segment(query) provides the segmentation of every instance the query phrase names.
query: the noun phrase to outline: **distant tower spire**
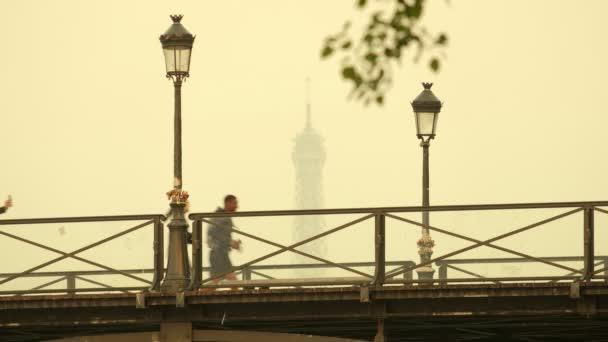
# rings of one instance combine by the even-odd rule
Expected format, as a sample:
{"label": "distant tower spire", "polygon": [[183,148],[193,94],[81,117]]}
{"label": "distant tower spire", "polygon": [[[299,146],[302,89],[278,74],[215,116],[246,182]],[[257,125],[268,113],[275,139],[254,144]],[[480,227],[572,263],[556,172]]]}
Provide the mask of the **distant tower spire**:
{"label": "distant tower spire", "polygon": [[[323,208],[323,168],[326,155],[322,136],[312,128],[310,94],[310,81],[307,77],[306,82],[306,127],[296,135],[295,142],[292,154],[292,159],[294,163],[296,187],[296,209],[316,209]],[[322,232],[325,226],[324,217],[316,215],[307,215],[305,216],[295,216],[294,221],[294,240],[298,242]],[[317,240],[300,247],[300,250],[319,257],[324,257],[327,253],[327,247],[324,240]],[[297,270],[296,274],[301,277],[317,276],[322,273],[318,270]],[[297,264],[310,263],[311,259],[296,255],[292,261]]]}

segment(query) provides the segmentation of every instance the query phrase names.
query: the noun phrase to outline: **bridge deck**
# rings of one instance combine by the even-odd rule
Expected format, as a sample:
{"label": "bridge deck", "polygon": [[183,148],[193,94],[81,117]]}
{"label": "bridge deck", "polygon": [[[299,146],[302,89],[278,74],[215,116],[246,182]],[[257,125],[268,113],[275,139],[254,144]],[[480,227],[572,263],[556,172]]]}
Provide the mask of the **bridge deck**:
{"label": "bridge deck", "polygon": [[[413,285],[385,286],[378,288],[364,286],[297,288],[264,288],[231,290],[225,289],[209,292],[185,291],[184,295],[186,305],[244,303],[303,302],[334,301],[354,301],[365,302],[417,299],[456,299],[465,300],[475,298],[524,297],[541,297],[566,298],[572,300],[572,283],[505,283],[501,284],[459,284],[420,286]],[[58,309],[88,307],[136,307],[136,293],[101,293],[99,294],[75,294],[11,296],[0,297],[0,310],[39,309]],[[157,292],[144,292],[146,307],[176,306],[176,297],[172,294],[165,294]],[[580,296],[584,298],[590,296],[608,296],[608,282],[592,282],[580,285]],[[257,285],[257,281],[224,282],[223,285],[253,286]],[[282,286],[289,283],[284,281],[275,281]],[[364,298],[366,291],[370,294],[368,299]],[[268,281],[258,282],[268,286]]]}
{"label": "bridge deck", "polygon": [[[180,296],[158,293],[144,293],[145,298],[137,308],[137,294],[111,293],[98,294],[15,296],[0,298],[0,328],[5,335],[15,331],[16,336],[23,336],[24,332],[51,330],[55,333],[62,329],[65,333],[110,331],[142,331],[157,329],[162,321],[190,321],[197,329],[239,329],[311,334],[342,337],[370,339],[375,333],[377,320],[382,319],[393,332],[417,328],[422,322],[433,325],[437,329],[466,329],[472,325],[483,331],[495,329],[527,330],[533,327],[574,325],[579,328],[600,329],[608,339],[608,285],[604,281],[579,284],[561,283],[473,284],[421,286],[384,286],[380,288],[355,286],[343,287],[230,290],[219,290],[212,293],[185,292],[182,301]],[[25,338],[10,341],[30,341]],[[411,320],[418,322],[412,326]]]}

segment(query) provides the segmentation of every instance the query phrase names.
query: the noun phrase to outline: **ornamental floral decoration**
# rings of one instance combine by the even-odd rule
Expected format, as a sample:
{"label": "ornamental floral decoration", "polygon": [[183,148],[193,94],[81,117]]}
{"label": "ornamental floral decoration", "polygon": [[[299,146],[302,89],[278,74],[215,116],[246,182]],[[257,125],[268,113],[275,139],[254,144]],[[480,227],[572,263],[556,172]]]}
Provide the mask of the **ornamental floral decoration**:
{"label": "ornamental floral decoration", "polygon": [[432,254],[432,249],[435,245],[435,243],[430,236],[424,236],[417,241],[417,245],[419,248],[418,254],[422,255],[427,254]]}
{"label": "ornamental floral decoration", "polygon": [[166,193],[169,199],[173,202],[179,204],[186,203],[189,197],[189,196],[188,192],[180,189],[172,189],[172,190]]}

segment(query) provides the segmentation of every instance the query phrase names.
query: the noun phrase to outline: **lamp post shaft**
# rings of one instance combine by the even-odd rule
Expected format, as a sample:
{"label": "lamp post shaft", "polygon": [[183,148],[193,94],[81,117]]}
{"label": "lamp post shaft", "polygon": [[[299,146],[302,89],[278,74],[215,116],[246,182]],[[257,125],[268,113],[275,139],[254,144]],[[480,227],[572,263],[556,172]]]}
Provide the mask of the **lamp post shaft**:
{"label": "lamp post shaft", "polygon": [[[423,200],[423,206],[427,208],[430,204],[429,195],[429,150],[430,144],[427,142],[422,144],[423,152],[423,192],[422,196]],[[425,226],[422,230],[422,236],[429,235],[428,225],[429,225],[429,211],[423,211],[422,214],[423,225]]]}
{"label": "lamp post shaft", "polygon": [[[434,243],[430,236],[430,232],[428,228],[430,224],[429,212],[423,209],[422,214],[422,222],[423,226],[422,231],[422,236],[418,243],[420,259],[421,263],[429,261],[433,252],[432,249]],[[422,203],[423,207],[427,207],[430,205],[429,192],[430,183],[429,178],[429,154],[430,140],[422,140],[421,145],[423,152],[423,169],[422,192]],[[419,279],[432,279],[435,272],[431,264],[420,267],[417,271]]]}
{"label": "lamp post shaft", "polygon": [[181,95],[182,79],[178,76],[174,81],[174,102],[175,100],[174,109],[174,188],[177,190],[182,189],[182,157],[181,120]]}
{"label": "lamp post shaft", "polygon": [[[190,267],[187,252],[186,237],[186,233],[188,225],[185,219],[185,204],[174,195],[171,200],[171,222],[167,225],[170,231],[169,236],[169,245],[167,267],[167,272],[161,287],[161,291],[166,292],[176,292],[186,290],[190,282]],[[182,80],[179,76],[174,79],[174,98],[175,102],[174,113],[174,190],[181,191],[182,187],[182,155],[181,132],[181,92]]]}

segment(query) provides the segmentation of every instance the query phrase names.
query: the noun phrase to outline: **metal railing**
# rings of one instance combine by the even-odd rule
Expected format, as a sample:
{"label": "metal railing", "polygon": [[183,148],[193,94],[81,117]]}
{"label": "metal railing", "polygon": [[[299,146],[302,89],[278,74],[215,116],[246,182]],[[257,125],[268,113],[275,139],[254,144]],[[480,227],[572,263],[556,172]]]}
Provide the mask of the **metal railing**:
{"label": "metal railing", "polygon": [[[269,217],[311,215],[361,215],[356,218],[301,241],[287,245],[275,242],[264,237],[233,228],[234,233],[277,248],[275,251],[236,266],[233,270],[241,275],[240,287],[356,285],[366,284],[378,287],[391,284],[411,284],[488,283],[538,281],[576,281],[606,280],[606,275],[598,275],[608,270],[605,256],[595,256],[595,213],[607,214],[608,201],[591,202],[532,203],[510,204],[361,208],[240,212],[232,213],[219,212],[190,214],[193,232],[191,290],[203,287],[236,287],[234,282],[217,283],[215,278],[223,276],[203,278],[203,273],[209,269],[203,265],[203,222],[209,225],[215,225],[214,217]],[[13,220],[0,220],[0,226],[52,223],[100,222],[115,221],[146,221],[123,231],[68,253],[0,230],[0,235],[56,253],[60,256],[19,273],[0,274],[0,285],[18,278],[43,277],[60,277],[32,289],[25,290],[3,291],[0,287],[0,294],[29,294],[65,292],[69,293],[88,292],[159,290],[164,271],[164,215],[57,218]],[[514,210],[525,209],[564,209],[564,212],[497,236],[483,240],[431,225],[426,225],[399,215],[406,213]],[[582,212],[583,255],[571,257],[539,257],[494,244],[498,241],[573,215]],[[421,228],[470,242],[469,246],[417,263],[409,261],[386,261],[386,223],[390,220],[407,224],[411,228]],[[153,226],[153,268],[141,270],[120,270],[83,258],[78,254],[149,225]],[[339,263],[307,253],[299,248],[306,244],[373,219],[374,227],[370,235],[373,239],[374,262]],[[509,277],[486,277],[458,266],[465,264],[535,262],[568,272],[562,276]],[[277,279],[266,273],[270,270],[284,270],[298,268],[328,268],[345,271],[357,276],[352,278],[294,281]],[[35,272],[68,257],[102,269],[93,271]],[[261,262],[285,252],[291,252],[314,260],[317,264],[285,265],[260,265]],[[486,259],[453,259],[458,255],[482,247],[486,247],[513,255],[514,258]],[[120,275],[146,284],[139,287],[116,287],[90,278],[91,275]],[[421,267],[435,263],[439,268],[438,279],[414,279],[413,271]],[[448,267],[471,277],[459,278],[447,278]],[[575,269],[560,262],[583,261],[584,268]],[[76,288],[76,281],[100,286],[91,288]],[[62,289],[49,289],[48,287],[65,281],[66,287]],[[152,282],[138,275],[153,273]],[[360,268],[373,269],[371,274]],[[603,262],[605,267],[596,269]],[[251,279],[254,275],[261,279]]]}
{"label": "metal railing", "polygon": [[[447,284],[450,279],[448,275],[448,270],[452,270],[472,276],[475,279],[497,283],[502,283],[498,280],[492,280],[487,277],[474,272],[469,269],[465,269],[463,265],[470,265],[497,264],[501,265],[508,264],[524,264],[537,262],[536,260],[525,258],[473,258],[469,259],[449,259],[436,262],[438,269],[438,282],[441,284]],[[594,276],[602,272],[604,273],[604,279],[608,279],[608,256],[594,256],[594,268],[603,264],[603,269],[594,272]],[[579,262],[584,261],[584,257],[568,256],[563,256],[559,257],[541,257],[540,259],[551,262]],[[577,272],[571,272],[558,279],[549,279],[550,282],[569,279],[565,277],[581,278],[575,274],[582,274],[585,270],[579,268]],[[516,277],[510,277],[509,280]],[[598,280],[598,277],[593,278]]]}
{"label": "metal railing", "polygon": [[[379,286],[386,284],[416,284],[484,282],[519,281],[552,281],[605,279],[596,275],[606,271],[606,267],[596,271],[594,238],[595,228],[594,212],[608,214],[607,210],[600,208],[608,206],[608,201],[590,202],[528,203],[506,204],[434,206],[332,209],[304,210],[266,211],[227,213],[223,212],[207,213],[193,213],[188,216],[193,222],[193,247],[192,251],[193,269],[193,288],[206,287],[234,287],[235,283],[216,284],[215,280],[228,274],[223,274],[216,277],[202,278],[202,223],[214,225],[213,217],[274,217],[281,216],[359,214],[363,216],[291,245],[283,245],[238,229],[232,229],[235,233],[278,248],[277,250],[236,267],[235,271],[240,271],[267,259],[288,251],[331,265],[356,274],[366,280],[372,285]],[[505,277],[485,278],[477,274],[469,274],[473,278],[455,278],[438,280],[434,279],[394,279],[400,275],[411,272],[421,267],[443,262],[455,256],[483,246],[516,256],[527,262],[536,262],[570,272],[565,276]],[[566,209],[567,211],[547,218],[489,239],[481,240],[434,226],[421,223],[398,215],[405,213],[511,210],[522,210],[524,209]],[[494,244],[498,241],[573,215],[579,212],[583,212],[583,254],[580,258],[584,264],[584,269],[575,269],[562,264],[552,258],[538,257]],[[385,259],[386,237],[385,231],[387,218],[407,223],[412,227],[423,228],[473,243],[468,246],[431,259],[427,261],[409,265],[402,265],[387,272]],[[374,219],[374,275],[368,274],[298,250],[297,247],[371,219]],[[269,282],[268,285],[282,286],[292,284],[297,286],[298,282],[273,283]],[[335,284],[344,284],[344,280],[337,280]],[[325,285],[332,283],[324,280]],[[353,283],[360,284],[361,280]]]}
{"label": "metal railing", "polygon": [[[115,275],[119,275],[125,273],[133,275],[153,275],[156,271],[152,268],[145,268],[143,269],[101,270],[52,271],[50,272],[34,272],[26,274],[16,273],[0,273],[0,279],[18,276],[22,278],[53,278],[53,279],[35,287],[23,290],[18,290],[0,291],[0,295],[42,294],[53,293],[61,293],[74,294],[80,292],[89,292],[110,291],[128,293],[134,291],[147,291],[151,287],[116,287],[90,278],[93,277]],[[284,264],[252,265],[235,273],[243,281],[253,280],[255,276],[261,279],[278,279],[268,273],[272,271],[293,270],[307,270],[330,269],[335,267],[322,263],[313,263],[309,264]],[[376,265],[372,262],[350,262],[348,263],[339,263],[343,266],[352,267],[370,268]],[[387,261],[385,265],[390,266],[414,265],[414,261]],[[86,283],[101,286],[101,288],[77,288],[77,282]],[[403,274],[403,279],[408,280],[413,279],[413,272],[408,272]],[[64,283],[64,287],[49,289],[48,287],[60,283]],[[211,271],[210,267],[204,267],[201,269],[202,273]]]}
{"label": "metal railing", "polygon": [[[79,223],[102,222],[133,221],[145,221],[136,225],[70,252],[65,252],[41,243],[1,230],[0,235],[36,247],[61,255],[19,273],[7,274],[0,281],[0,286],[16,279],[34,276],[61,276],[60,280],[56,279],[29,290],[0,291],[0,294],[41,293],[58,292],[54,290],[40,290],[65,280],[70,294],[75,292],[76,279],[100,286],[99,288],[78,289],[79,292],[92,292],[107,291],[109,286],[100,282],[86,278],[77,272],[64,272],[65,274],[58,272],[34,273],[38,270],[69,258],[100,268],[112,274],[118,274],[145,284],[148,287],[110,287],[114,291],[130,291],[145,288],[152,290],[158,290],[163,277],[164,248],[163,243],[163,222],[166,218],[162,215],[128,215],[124,216],[107,216],[27,219],[7,220],[0,220],[0,226],[17,225],[16,226],[58,223]],[[152,226],[154,236],[152,248],[153,252],[153,277],[152,281],[139,277],[136,273],[121,270],[78,256],[82,253],[148,226]]]}

